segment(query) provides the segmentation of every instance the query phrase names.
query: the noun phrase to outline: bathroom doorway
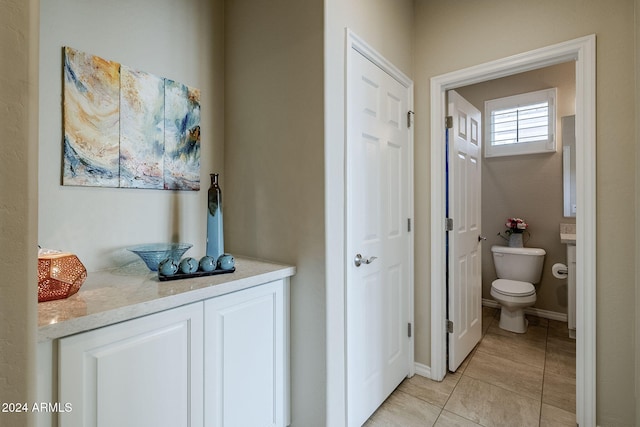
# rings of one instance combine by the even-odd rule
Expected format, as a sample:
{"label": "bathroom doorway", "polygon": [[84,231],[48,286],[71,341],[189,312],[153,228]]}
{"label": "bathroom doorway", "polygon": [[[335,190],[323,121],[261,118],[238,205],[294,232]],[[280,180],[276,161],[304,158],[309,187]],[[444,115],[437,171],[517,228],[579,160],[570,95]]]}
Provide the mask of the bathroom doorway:
{"label": "bathroom doorway", "polygon": [[576,350],[576,420],[581,425],[595,425],[595,212],[595,36],[589,36],[436,77],[431,80],[431,134],[432,216],[432,280],[431,293],[432,309],[431,378],[442,381],[446,372],[446,336],[445,329],[446,315],[444,311],[446,294],[444,287],[446,270],[445,254],[444,211],[445,189],[444,182],[444,146],[435,141],[444,141],[445,91],[570,61],[575,63],[576,77],[576,137],[580,142],[576,148],[577,160],[577,209],[576,232],[578,245],[577,264],[577,280],[580,285],[577,291],[578,320]]}
{"label": "bathroom doorway", "polygon": [[528,227],[521,236],[527,248],[542,248],[545,252],[544,265],[540,282],[536,282],[536,303],[526,312],[540,317],[567,323],[568,299],[567,279],[557,279],[552,272],[552,265],[559,263],[567,264],[567,245],[560,240],[560,224],[575,223],[575,218],[564,217],[564,190],[563,179],[564,153],[563,126],[561,118],[575,115],[575,62],[571,61],[517,74],[457,88],[456,91],[482,113],[483,131],[483,144],[489,137],[487,133],[490,129],[485,112],[485,104],[490,100],[489,106],[499,99],[503,102],[513,102],[515,95],[520,100],[532,96],[553,94],[551,114],[555,118],[547,130],[553,137],[556,147],[553,151],[505,155],[483,155],[481,159],[482,169],[478,192],[481,196],[481,213],[480,228],[484,237],[479,248],[481,256],[482,305],[498,308],[490,294],[491,284],[496,277],[491,247],[507,245],[506,219],[515,217],[522,218]]}

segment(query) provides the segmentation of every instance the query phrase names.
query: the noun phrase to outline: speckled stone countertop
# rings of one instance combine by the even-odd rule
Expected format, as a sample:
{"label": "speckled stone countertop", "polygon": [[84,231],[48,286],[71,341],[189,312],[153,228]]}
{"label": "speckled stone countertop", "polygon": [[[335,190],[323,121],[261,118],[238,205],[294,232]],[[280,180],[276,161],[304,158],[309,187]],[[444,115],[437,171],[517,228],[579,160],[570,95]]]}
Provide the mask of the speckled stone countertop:
{"label": "speckled stone countertop", "polygon": [[571,223],[566,224],[562,223],[560,225],[560,235],[561,243],[566,244],[576,244],[576,225]]}
{"label": "speckled stone countertop", "polygon": [[161,311],[218,296],[292,276],[296,271],[295,267],[247,258],[236,257],[236,271],[232,273],[177,280],[159,281],[157,273],[151,272],[140,262],[118,269],[89,273],[85,282],[77,293],[66,299],[38,303],[38,342],[47,341]]}

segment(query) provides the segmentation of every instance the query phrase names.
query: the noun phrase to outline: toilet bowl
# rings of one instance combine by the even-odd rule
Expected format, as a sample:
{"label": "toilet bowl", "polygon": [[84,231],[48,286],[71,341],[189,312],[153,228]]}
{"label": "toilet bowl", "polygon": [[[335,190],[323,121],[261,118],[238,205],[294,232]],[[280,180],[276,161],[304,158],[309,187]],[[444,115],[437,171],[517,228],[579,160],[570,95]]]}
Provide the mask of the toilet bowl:
{"label": "toilet bowl", "polygon": [[498,278],[492,282],[491,295],[501,306],[501,310],[499,328],[518,333],[526,333],[528,323],[524,314],[524,309],[534,305],[536,301],[536,291],[534,284],[539,283],[541,277],[545,251],[539,248],[518,248],[499,246],[493,246],[491,249]]}
{"label": "toilet bowl", "polygon": [[505,279],[497,279],[492,283],[491,290],[491,296],[501,305],[501,311],[499,327],[502,329],[518,333],[525,333],[527,329],[528,323],[524,314],[524,308],[529,307],[534,305],[537,299],[535,287],[531,283],[516,281]]}

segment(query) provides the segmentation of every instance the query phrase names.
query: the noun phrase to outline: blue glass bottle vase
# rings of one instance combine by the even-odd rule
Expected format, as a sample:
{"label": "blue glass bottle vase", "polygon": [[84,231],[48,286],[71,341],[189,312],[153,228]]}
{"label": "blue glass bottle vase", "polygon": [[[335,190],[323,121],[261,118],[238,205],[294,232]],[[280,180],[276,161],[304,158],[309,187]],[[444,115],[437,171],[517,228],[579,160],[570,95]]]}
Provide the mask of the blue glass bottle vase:
{"label": "blue glass bottle vase", "polygon": [[220,255],[224,253],[223,219],[222,208],[222,202],[221,189],[218,182],[218,174],[210,174],[211,178],[211,185],[208,191],[207,227],[207,236],[206,255],[211,257],[217,260]]}

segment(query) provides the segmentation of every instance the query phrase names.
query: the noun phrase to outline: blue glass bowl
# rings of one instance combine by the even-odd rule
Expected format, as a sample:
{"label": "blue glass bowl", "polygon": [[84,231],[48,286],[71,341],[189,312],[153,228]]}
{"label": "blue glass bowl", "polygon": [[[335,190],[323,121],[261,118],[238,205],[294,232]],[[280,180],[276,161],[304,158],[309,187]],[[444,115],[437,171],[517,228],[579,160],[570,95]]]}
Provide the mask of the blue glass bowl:
{"label": "blue glass bowl", "polygon": [[147,244],[139,245],[127,248],[127,249],[140,257],[151,271],[157,271],[159,263],[165,259],[171,258],[178,262],[187,250],[191,248],[193,245],[189,243],[157,243],[153,244]]}

